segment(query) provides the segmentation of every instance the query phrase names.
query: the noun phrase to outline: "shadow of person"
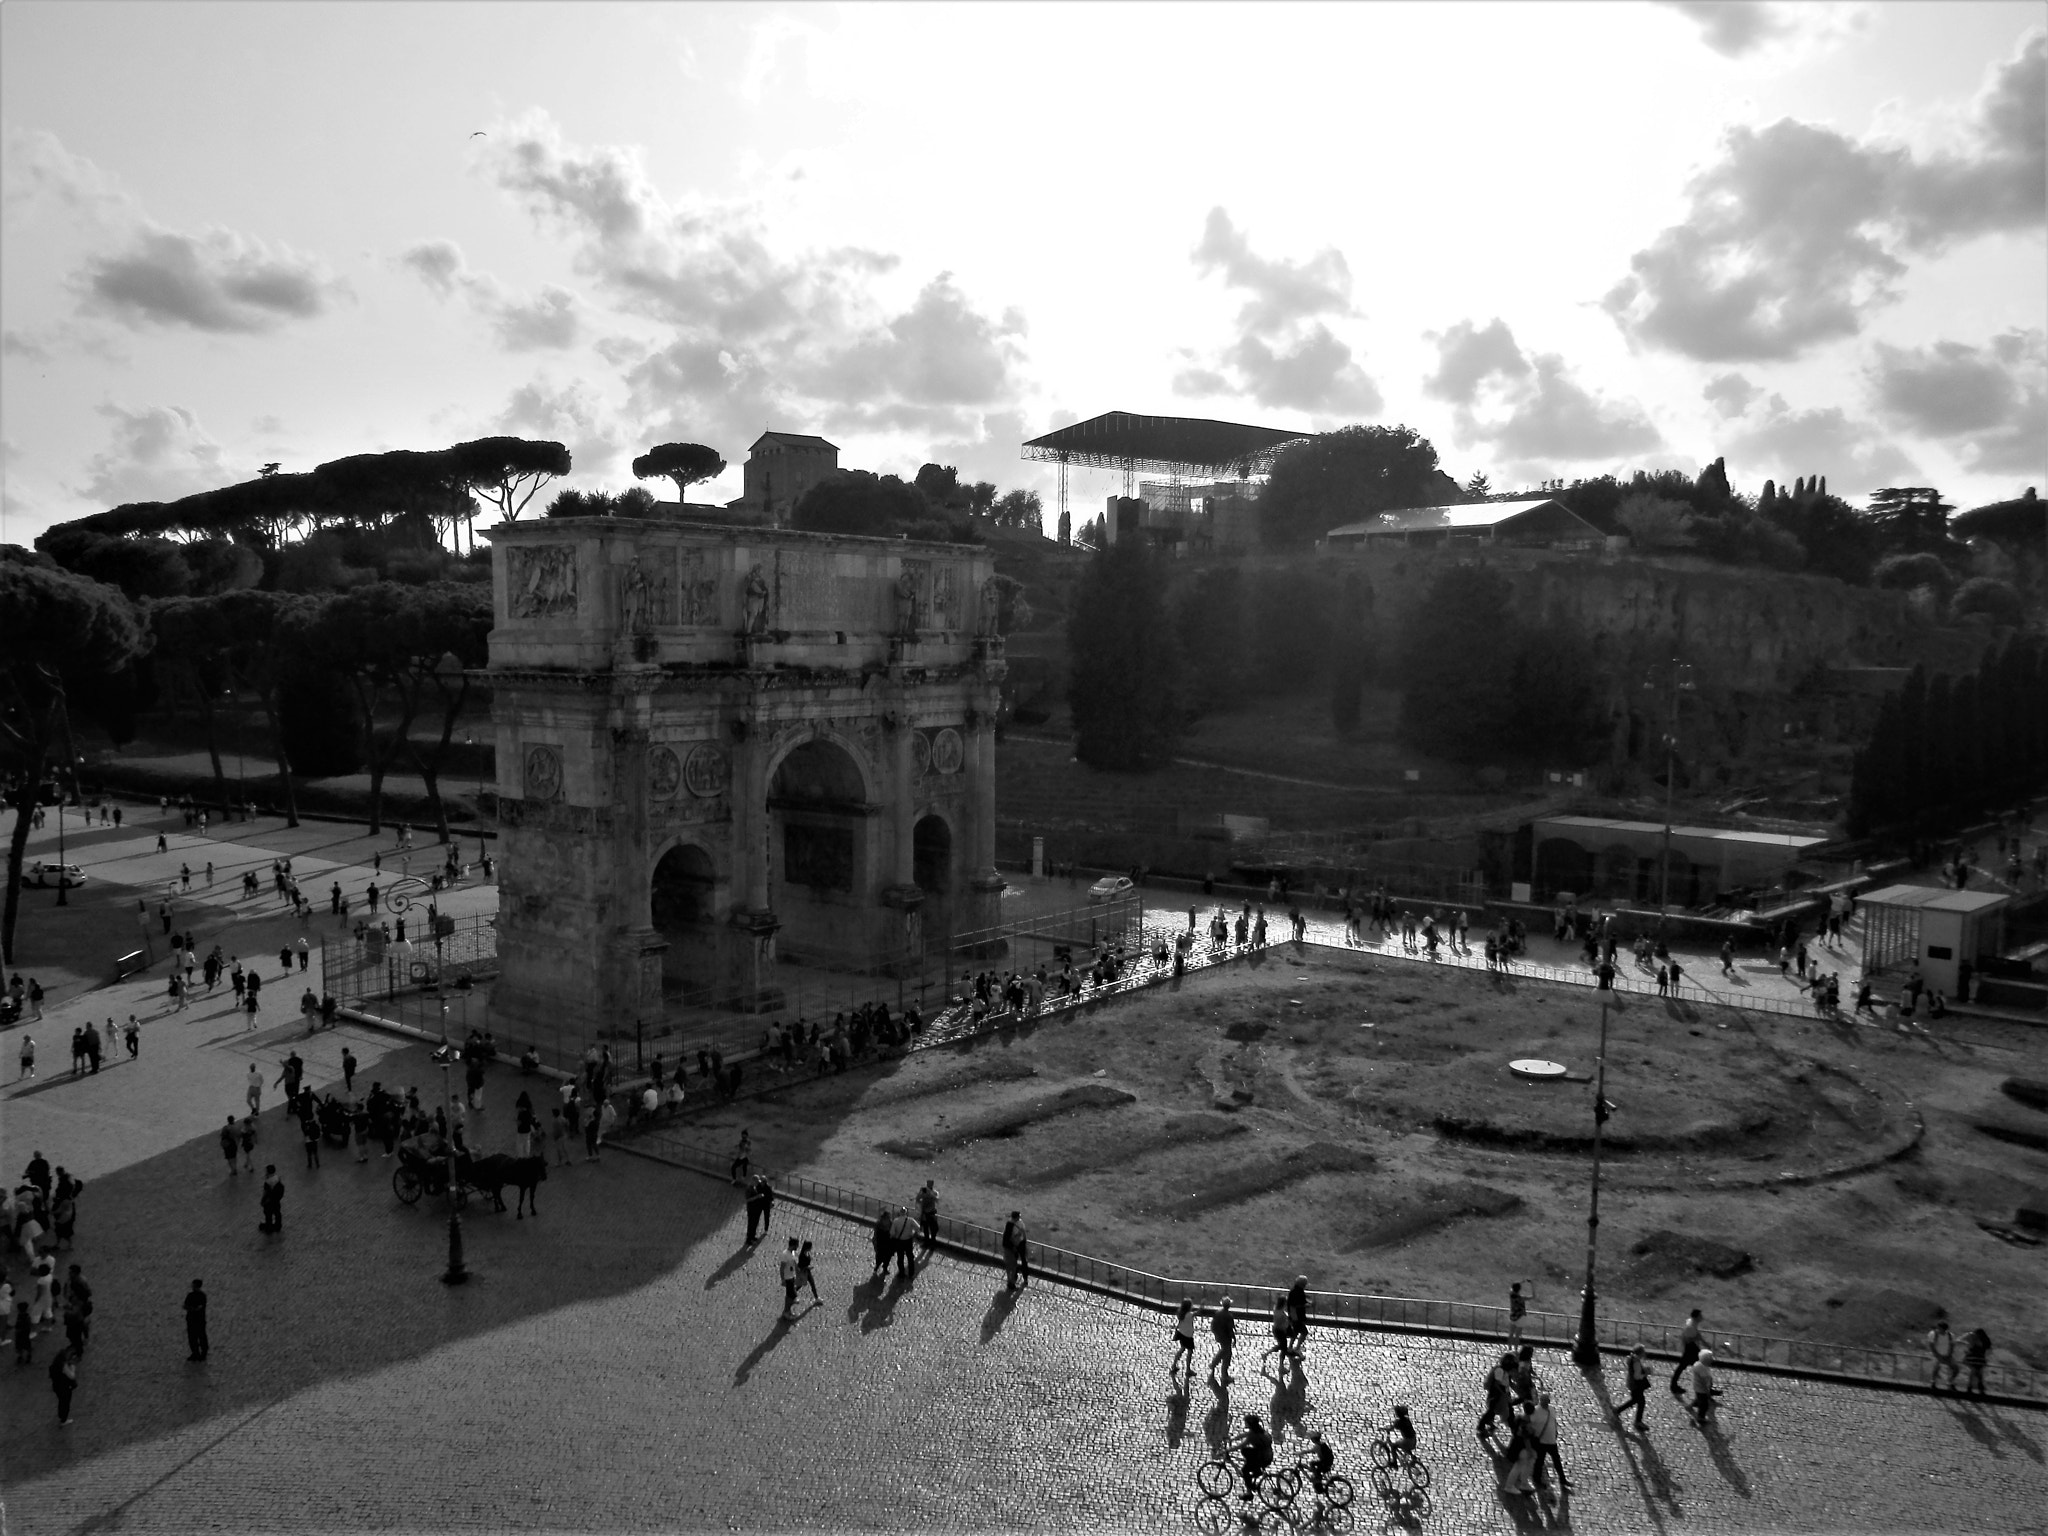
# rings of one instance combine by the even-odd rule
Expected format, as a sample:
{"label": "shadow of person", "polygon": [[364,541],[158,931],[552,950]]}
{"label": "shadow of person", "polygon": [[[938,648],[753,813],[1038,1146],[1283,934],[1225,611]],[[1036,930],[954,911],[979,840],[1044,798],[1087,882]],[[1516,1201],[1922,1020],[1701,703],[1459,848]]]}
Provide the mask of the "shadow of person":
{"label": "shadow of person", "polygon": [[860,1328],[864,1335],[892,1325],[895,1308],[910,1288],[910,1277],[899,1273],[884,1286],[878,1286],[872,1300],[860,1320]]}
{"label": "shadow of person", "polygon": [[1305,1436],[1303,1420],[1316,1407],[1308,1396],[1305,1376],[1298,1365],[1294,1371],[1285,1373],[1277,1379],[1269,1404],[1269,1425],[1276,1441],[1281,1438],[1283,1430],[1291,1428],[1298,1436]]}
{"label": "shadow of person", "polygon": [[1006,1289],[995,1292],[981,1325],[980,1340],[984,1345],[989,1343],[1001,1329],[1015,1307],[1018,1293]]}
{"label": "shadow of person", "polygon": [[705,1280],[704,1289],[709,1291],[734,1275],[756,1256],[760,1245],[756,1243],[745,1243]]}
{"label": "shadow of person", "polygon": [[1187,1382],[1183,1381],[1169,1395],[1167,1402],[1167,1415],[1165,1435],[1166,1445],[1169,1450],[1177,1449],[1184,1439],[1190,1406],[1191,1393]]}
{"label": "shadow of person", "polygon": [[1232,1438],[1233,1439],[1228,1388],[1211,1385],[1217,1399],[1204,1418],[1204,1431],[1211,1459],[1228,1460]]}
{"label": "shadow of person", "polygon": [[1996,1459],[2005,1459],[2002,1438],[1996,1427],[1985,1418],[1959,1403],[1944,1404],[1951,1419],[1958,1423],[1978,1444]]}
{"label": "shadow of person", "polygon": [[2017,1422],[2004,1413],[1993,1411],[1991,1415],[2005,1439],[2019,1446],[2025,1454],[2038,1463],[2044,1460],[2043,1448],[2038,1441],[2021,1430]]}
{"label": "shadow of person", "polygon": [[779,1316],[767,1335],[740,1364],[735,1371],[733,1385],[737,1387],[745,1385],[752,1372],[767,1355],[780,1344],[793,1328],[796,1318],[785,1314]]}
{"label": "shadow of person", "polygon": [[1739,1496],[1748,1499],[1754,1496],[1753,1490],[1733,1456],[1731,1448],[1717,1421],[1710,1420],[1700,1428],[1716,1470]]}

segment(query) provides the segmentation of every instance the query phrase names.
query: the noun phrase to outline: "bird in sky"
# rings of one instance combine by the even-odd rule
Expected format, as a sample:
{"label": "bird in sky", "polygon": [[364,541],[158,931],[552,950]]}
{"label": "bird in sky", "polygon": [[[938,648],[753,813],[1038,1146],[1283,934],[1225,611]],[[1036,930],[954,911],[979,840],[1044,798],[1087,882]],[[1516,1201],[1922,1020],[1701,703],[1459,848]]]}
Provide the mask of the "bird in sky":
{"label": "bird in sky", "polygon": [[469,136],[473,138],[488,135],[483,131],[475,131]]}

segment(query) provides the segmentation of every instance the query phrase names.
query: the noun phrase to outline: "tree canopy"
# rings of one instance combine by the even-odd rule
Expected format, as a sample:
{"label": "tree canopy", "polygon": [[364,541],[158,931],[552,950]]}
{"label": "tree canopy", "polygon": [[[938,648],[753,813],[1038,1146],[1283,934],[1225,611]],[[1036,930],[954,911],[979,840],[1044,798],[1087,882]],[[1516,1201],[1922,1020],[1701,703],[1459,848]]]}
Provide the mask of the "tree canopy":
{"label": "tree canopy", "polygon": [[1166,578],[1161,560],[1142,539],[1131,539],[1096,554],[1075,590],[1068,622],[1069,677],[1067,695],[1075,731],[1077,758],[1094,767],[1127,771],[1162,767],[1170,758],[1184,725],[1182,662],[1165,606]]}
{"label": "tree canopy", "polygon": [[1288,446],[1279,452],[1258,503],[1261,532],[1269,546],[1298,546],[1322,537],[1332,528],[1393,509],[1424,505],[1442,499],[1436,492],[1437,453],[1429,441],[1409,426],[1351,426]]}
{"label": "tree canopy", "polygon": [[809,489],[791,513],[792,527],[830,533],[875,536],[907,535],[912,538],[959,542],[976,542],[979,536],[965,516],[951,517],[915,487],[896,476],[880,476],[864,471],[840,469]]}
{"label": "tree canopy", "polygon": [[656,445],[632,461],[632,472],[637,478],[664,477],[675,483],[678,505],[686,503],[688,486],[715,478],[727,468],[726,460],[710,447],[696,443],[669,442]]}

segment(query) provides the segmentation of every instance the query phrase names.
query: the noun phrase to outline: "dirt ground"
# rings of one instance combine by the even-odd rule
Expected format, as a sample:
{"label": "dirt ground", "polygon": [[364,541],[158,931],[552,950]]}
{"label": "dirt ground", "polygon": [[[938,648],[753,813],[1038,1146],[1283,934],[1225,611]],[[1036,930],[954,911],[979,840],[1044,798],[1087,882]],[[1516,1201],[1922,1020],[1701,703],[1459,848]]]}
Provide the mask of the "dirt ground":
{"label": "dirt ground", "polygon": [[[1282,1284],[1304,1271],[1318,1287],[1497,1302],[1518,1279],[1538,1309],[1575,1311],[1583,1270],[1598,1013],[1592,992],[1323,949],[1286,949],[1094,1011],[781,1091],[696,1122],[688,1134],[720,1153],[749,1125],[761,1164],[907,1202],[926,1178],[936,1179],[945,1211],[994,1223],[1023,1207],[1039,1240],[1179,1277]],[[2005,1078],[2048,1078],[2048,1031],[1953,1018],[1938,1035],[1633,1000],[1609,1017],[1600,1289],[1614,1315],[1673,1321],[1697,1304],[1719,1328],[1883,1345],[1916,1343],[1939,1308],[2036,1367],[2048,1367],[2048,1339],[2037,1303],[2048,1284],[2048,1247],[2015,1245],[1978,1225],[2013,1223],[2016,1206],[2048,1206],[2048,1153],[1977,1128],[2048,1137],[2048,1115],[2000,1092]],[[1524,1056],[1556,1060],[1572,1074],[1563,1082],[1526,1082],[1507,1067]]]}

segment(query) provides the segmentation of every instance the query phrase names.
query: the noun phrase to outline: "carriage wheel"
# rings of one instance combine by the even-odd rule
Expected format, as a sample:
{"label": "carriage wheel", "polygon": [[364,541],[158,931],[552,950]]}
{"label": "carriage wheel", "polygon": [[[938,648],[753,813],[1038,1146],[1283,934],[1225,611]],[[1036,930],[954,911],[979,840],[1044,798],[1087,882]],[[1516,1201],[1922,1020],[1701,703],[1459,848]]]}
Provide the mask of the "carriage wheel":
{"label": "carriage wheel", "polygon": [[416,1204],[424,1191],[424,1185],[419,1173],[407,1166],[402,1166],[393,1173],[392,1181],[394,1192],[401,1202],[409,1206]]}

